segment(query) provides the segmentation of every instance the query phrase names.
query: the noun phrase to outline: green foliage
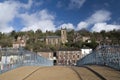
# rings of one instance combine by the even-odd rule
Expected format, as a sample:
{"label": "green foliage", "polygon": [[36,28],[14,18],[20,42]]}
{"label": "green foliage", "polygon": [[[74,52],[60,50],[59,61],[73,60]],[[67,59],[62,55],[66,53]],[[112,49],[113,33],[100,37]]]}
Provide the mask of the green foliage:
{"label": "green foliage", "polygon": [[[71,30],[67,31],[67,38],[68,42],[67,43],[63,45],[64,44],[59,45],[61,46],[59,47],[55,45],[46,45],[44,39],[47,36],[61,36],[61,32],[60,30],[56,30],[55,32],[50,31],[46,31],[46,33],[43,33],[40,29],[35,32],[31,30],[26,32],[20,32],[12,31],[11,33],[7,34],[0,33],[0,45],[3,47],[12,47],[13,40],[14,41],[16,40],[18,36],[28,36],[29,39],[28,39],[26,43],[26,47],[25,48],[29,50],[31,50],[31,49],[36,52],[39,51],[41,51],[41,49],[49,49],[53,51],[58,50],[60,48],[65,48],[70,49],[77,48],[79,49],[85,46],[88,47],[95,49],[98,44],[96,41],[100,39],[101,40],[102,40],[104,44],[107,40],[111,40],[111,44],[119,44],[120,46],[120,30],[115,30],[107,32],[103,30],[104,31],[98,32],[89,32],[88,30],[84,29],[77,31]],[[87,43],[89,42],[82,42],[82,37],[85,36],[90,36],[91,40],[90,38],[91,42]],[[76,36],[75,33],[77,33],[81,36],[79,40],[75,41],[74,40]]]}
{"label": "green foliage", "polygon": [[77,32],[83,36],[90,36],[91,33],[87,30],[83,28],[84,29],[82,29],[78,31]]}
{"label": "green foliage", "polygon": [[55,35],[60,36],[61,36],[61,30],[56,30],[55,33]]}
{"label": "green foliage", "polygon": [[83,48],[85,46],[93,49],[95,49],[98,45],[99,44],[94,41],[91,41],[91,43],[84,42],[82,45]]}
{"label": "green foliage", "polygon": [[67,33],[67,38],[69,43],[67,44],[72,44],[73,42],[73,40],[74,36],[73,36],[75,31],[73,30],[69,31]]}
{"label": "green foliage", "polygon": [[12,47],[12,41],[13,41],[12,37],[11,37],[7,34],[0,34],[0,45],[3,47]]}

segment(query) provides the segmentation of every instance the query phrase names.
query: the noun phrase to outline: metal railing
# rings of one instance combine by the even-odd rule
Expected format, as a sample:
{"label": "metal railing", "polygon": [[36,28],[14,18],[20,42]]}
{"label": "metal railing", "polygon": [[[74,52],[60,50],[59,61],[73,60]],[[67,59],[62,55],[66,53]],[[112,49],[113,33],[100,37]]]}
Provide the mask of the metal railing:
{"label": "metal railing", "polygon": [[117,46],[113,45],[115,46],[103,45],[105,46],[100,46],[99,49],[97,49],[91,53],[87,55],[78,61],[77,60],[77,64],[78,66],[90,64],[90,65],[93,64],[101,65],[108,66],[114,68],[118,70],[120,70],[120,46],[116,45]]}
{"label": "metal railing", "polygon": [[3,73],[10,70],[23,66],[53,66],[53,61],[51,60],[45,59],[47,58],[42,57],[35,53],[30,51],[25,50],[21,48],[19,49],[7,48],[4,48],[0,49],[1,62],[0,63],[0,73]]}

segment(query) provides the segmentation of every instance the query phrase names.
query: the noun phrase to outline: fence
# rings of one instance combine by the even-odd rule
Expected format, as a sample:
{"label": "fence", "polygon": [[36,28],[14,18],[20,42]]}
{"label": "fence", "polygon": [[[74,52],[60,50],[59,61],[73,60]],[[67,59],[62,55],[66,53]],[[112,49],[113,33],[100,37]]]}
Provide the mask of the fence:
{"label": "fence", "polygon": [[104,46],[100,46],[99,49],[97,49],[91,53],[87,55],[83,58],[81,60],[77,61],[77,65],[79,66],[89,64],[94,64],[108,66],[114,68],[118,70],[120,70],[120,46],[116,45],[118,46],[110,46],[106,45]]}
{"label": "fence", "polygon": [[40,56],[33,52],[28,51],[21,48],[19,49],[6,48],[2,48],[1,50],[0,48],[0,56],[1,60],[0,65],[0,73],[2,73],[16,68],[22,66],[53,66],[53,61],[47,59]]}

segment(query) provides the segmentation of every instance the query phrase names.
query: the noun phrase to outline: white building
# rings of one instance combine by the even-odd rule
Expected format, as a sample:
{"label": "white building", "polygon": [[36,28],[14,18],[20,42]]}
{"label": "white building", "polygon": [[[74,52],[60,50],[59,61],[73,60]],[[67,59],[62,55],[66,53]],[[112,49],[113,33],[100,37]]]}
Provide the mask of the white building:
{"label": "white building", "polygon": [[15,63],[18,59],[18,56],[16,55],[12,55],[8,56],[2,56],[1,59],[1,63],[4,64],[11,64]]}
{"label": "white building", "polygon": [[92,49],[90,48],[82,48],[81,51],[82,57],[83,57],[91,53],[92,51]]}

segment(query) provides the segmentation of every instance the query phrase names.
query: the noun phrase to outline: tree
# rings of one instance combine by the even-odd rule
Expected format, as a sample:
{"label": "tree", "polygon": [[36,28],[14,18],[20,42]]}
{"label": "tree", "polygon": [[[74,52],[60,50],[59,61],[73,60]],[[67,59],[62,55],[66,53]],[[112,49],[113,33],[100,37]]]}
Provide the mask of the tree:
{"label": "tree", "polygon": [[12,45],[13,37],[12,39],[9,35],[5,34],[1,34],[0,45],[3,47],[12,47]]}
{"label": "tree", "polygon": [[41,35],[42,31],[43,30],[38,29],[35,33],[39,34],[40,33]]}
{"label": "tree", "polygon": [[55,35],[60,36],[61,36],[61,30],[56,30],[55,33]]}
{"label": "tree", "polygon": [[85,36],[90,36],[90,32],[86,29],[84,28],[82,29],[78,31],[77,31],[80,35]]}
{"label": "tree", "polygon": [[10,34],[10,36],[14,37],[15,35],[16,37],[16,31],[14,29]]}
{"label": "tree", "polygon": [[90,48],[94,49],[98,46],[98,42],[97,44],[95,40],[92,40],[91,43],[85,42],[82,43],[82,47],[84,47],[84,45]]}

